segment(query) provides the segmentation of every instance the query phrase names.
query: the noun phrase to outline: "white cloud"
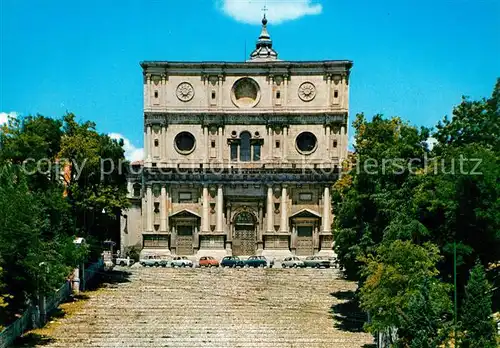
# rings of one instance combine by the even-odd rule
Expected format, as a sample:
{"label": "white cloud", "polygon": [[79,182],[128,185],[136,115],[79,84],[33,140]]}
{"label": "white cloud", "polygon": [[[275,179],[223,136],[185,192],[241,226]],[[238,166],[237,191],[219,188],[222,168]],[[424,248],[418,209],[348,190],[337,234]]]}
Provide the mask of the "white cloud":
{"label": "white cloud", "polygon": [[120,140],[118,139],[123,139],[124,144],[123,147],[125,151],[125,158],[131,162],[136,161],[143,160],[144,154],[144,149],[142,148],[137,148],[131,143],[129,139],[118,133],[111,133],[107,135],[113,139]]}
{"label": "white cloud", "polygon": [[268,9],[266,16],[271,24],[279,24],[283,22],[300,18],[307,15],[317,15],[321,13],[323,8],[321,4],[312,2],[314,0],[227,0],[218,0],[219,6],[224,13],[237,21],[250,24],[260,24],[263,12],[262,10],[265,5]]}
{"label": "white cloud", "polygon": [[9,117],[16,118],[19,114],[16,112],[12,111],[8,113],[4,112],[0,112],[0,125],[6,124],[8,121]]}

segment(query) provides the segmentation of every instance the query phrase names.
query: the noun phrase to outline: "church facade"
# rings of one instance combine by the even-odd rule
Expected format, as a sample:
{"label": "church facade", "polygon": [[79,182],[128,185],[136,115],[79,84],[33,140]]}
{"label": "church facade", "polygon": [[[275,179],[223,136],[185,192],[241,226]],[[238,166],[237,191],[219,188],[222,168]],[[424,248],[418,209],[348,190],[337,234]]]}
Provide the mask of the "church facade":
{"label": "church facade", "polygon": [[347,157],[347,135],[349,92],[349,76],[352,62],[345,60],[315,61],[280,61],[267,31],[267,20],[263,17],[262,32],[247,62],[180,62],[146,61],[141,63],[144,77],[144,161],[135,166],[128,179],[131,207],[123,212],[121,224],[121,251],[133,246],[141,248],[142,253],[188,255],[260,255],[273,256],[331,254],[333,242],[331,226],[334,215],[331,205],[330,189],[340,175],[341,161]]}

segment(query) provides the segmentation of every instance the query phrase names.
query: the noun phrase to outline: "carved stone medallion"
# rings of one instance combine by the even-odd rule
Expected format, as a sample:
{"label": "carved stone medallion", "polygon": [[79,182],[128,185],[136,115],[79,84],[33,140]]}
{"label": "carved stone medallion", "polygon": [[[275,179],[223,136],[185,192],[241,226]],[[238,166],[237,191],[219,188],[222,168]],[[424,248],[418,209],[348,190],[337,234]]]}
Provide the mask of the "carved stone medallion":
{"label": "carved stone medallion", "polygon": [[194,96],[194,89],[192,85],[187,82],[183,82],[178,85],[176,92],[178,99],[184,102],[190,101]]}
{"label": "carved stone medallion", "polygon": [[314,99],[316,94],[316,89],[314,85],[310,82],[305,82],[300,85],[298,90],[298,94],[301,100],[308,102]]}

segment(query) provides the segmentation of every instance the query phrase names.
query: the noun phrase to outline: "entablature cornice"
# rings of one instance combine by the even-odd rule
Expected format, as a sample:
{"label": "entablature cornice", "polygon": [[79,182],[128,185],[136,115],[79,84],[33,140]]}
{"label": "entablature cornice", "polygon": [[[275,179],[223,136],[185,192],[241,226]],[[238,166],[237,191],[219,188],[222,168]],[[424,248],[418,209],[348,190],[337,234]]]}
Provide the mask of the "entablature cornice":
{"label": "entablature cornice", "polygon": [[240,75],[244,76],[251,75],[279,75],[283,76],[298,75],[336,75],[348,78],[349,72],[353,65],[353,62],[349,60],[330,60],[328,61],[281,61],[259,62],[179,62],[157,61],[147,61],[141,62],[141,66],[145,75],[159,75],[166,76],[170,75],[181,76],[199,76],[203,78],[210,76]]}
{"label": "entablature cornice", "polygon": [[230,169],[226,169],[218,172],[200,169],[182,169],[174,168],[170,169],[164,168],[145,168],[143,172],[144,181],[146,184],[155,184],[159,183],[168,184],[182,184],[187,182],[211,185],[224,184],[228,185],[233,184],[256,184],[265,185],[269,184],[273,185],[292,184],[316,184],[331,185],[337,181],[341,169],[335,166],[328,171],[324,170],[300,170],[283,172],[275,169],[273,170],[259,169],[234,172]]}
{"label": "entablature cornice", "polygon": [[329,113],[301,113],[303,114],[275,113],[229,114],[225,113],[181,113],[159,112],[146,112],[144,116],[145,126],[158,125],[166,126],[172,124],[200,125],[205,127],[214,126],[237,125],[265,125],[271,127],[279,126],[280,127],[286,127],[290,125],[312,125],[316,124],[329,125],[333,126],[346,124],[347,120],[347,112]]}

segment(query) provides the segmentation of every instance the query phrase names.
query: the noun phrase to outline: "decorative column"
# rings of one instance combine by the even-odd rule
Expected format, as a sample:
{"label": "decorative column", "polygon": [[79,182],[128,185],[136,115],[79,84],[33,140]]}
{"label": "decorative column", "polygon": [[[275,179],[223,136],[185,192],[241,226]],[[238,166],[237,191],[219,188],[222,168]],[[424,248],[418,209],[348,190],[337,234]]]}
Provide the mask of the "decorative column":
{"label": "decorative column", "polygon": [[330,158],[330,151],[331,147],[330,138],[330,134],[331,130],[330,125],[326,125],[325,132],[325,137],[326,153],[326,157],[324,158]]}
{"label": "decorative column", "polygon": [[[220,125],[218,128],[218,159],[219,163],[222,163],[223,161],[223,129]],[[209,148],[207,148],[207,151],[209,151]]]}
{"label": "decorative column", "polygon": [[177,231],[176,226],[173,226],[171,230],[170,248],[174,253],[176,253],[177,245]]}
{"label": "decorative column", "polygon": [[331,232],[330,212],[331,208],[330,189],[328,185],[327,184],[324,188],[323,199],[323,232]]}
{"label": "decorative column", "polygon": [[259,203],[258,206],[258,219],[257,240],[257,248],[258,250],[262,250],[263,248],[263,228],[264,230],[263,221],[263,207],[261,203]]}
{"label": "decorative column", "polygon": [[202,207],[202,232],[209,232],[210,230],[210,225],[209,204],[209,198],[208,185],[204,184],[203,187],[202,198],[203,196]]}
{"label": "decorative column", "polygon": [[231,255],[232,253],[232,226],[230,221],[231,213],[231,206],[229,202],[226,205],[226,239],[225,248],[228,254]]}
{"label": "decorative column", "polygon": [[152,149],[151,145],[152,133],[152,126],[148,125],[146,128],[147,134],[147,141],[145,145],[145,147],[147,150],[147,161],[150,162],[151,162],[152,156]]}
{"label": "decorative column", "polygon": [[204,136],[205,154],[205,163],[209,163],[210,154],[211,148],[209,142],[209,135],[208,137],[209,132],[209,128],[208,126],[204,126],[203,129]]}
{"label": "decorative column", "polygon": [[287,192],[286,185],[282,185],[281,200],[281,215],[280,228],[280,232],[288,232],[287,219],[288,215],[287,202]]}
{"label": "decorative column", "polygon": [[274,131],[272,127],[269,127],[268,130],[268,140],[269,138],[268,144],[268,148],[267,153],[268,151],[267,160],[269,162],[271,162],[273,157],[273,145],[274,147],[273,140],[273,133]]}
{"label": "decorative column", "polygon": [[343,124],[340,128],[340,134],[338,146],[339,148],[339,155],[340,165],[345,158],[346,160],[346,155],[345,151],[347,150],[347,145],[345,141],[345,127]]}
{"label": "decorative column", "polygon": [[266,207],[267,225],[267,232],[274,232],[274,223],[273,198],[273,192],[272,185],[268,185],[267,192],[267,203]]}
{"label": "decorative column", "polygon": [[284,97],[282,103],[283,106],[285,106],[287,105],[288,97],[288,92],[287,94],[288,88],[288,75],[286,74],[283,75],[284,91]]}
{"label": "decorative column", "polygon": [[218,107],[221,108],[224,106],[222,105],[223,99],[223,94],[222,96],[223,90],[222,86],[223,82],[223,75],[218,75]]}
{"label": "decorative column", "polygon": [[319,251],[319,234],[318,227],[319,226],[315,225],[313,235],[313,248],[315,253]]}
{"label": "decorative column", "polygon": [[297,228],[293,223],[292,227],[291,244],[291,248],[294,253],[295,253],[297,245]]}
{"label": "decorative column", "polygon": [[288,126],[284,126],[282,132],[283,130],[283,144],[282,148],[283,148],[282,160],[285,161],[286,161],[288,148],[287,143],[288,145]]}
{"label": "decorative column", "polygon": [[327,91],[328,100],[327,104],[329,107],[331,106],[333,101],[332,98],[332,76],[331,74],[327,74],[326,76],[327,88],[328,93]]}
{"label": "decorative column", "polygon": [[196,253],[199,249],[200,245],[199,238],[199,227],[197,226],[194,227],[193,241],[193,245],[194,253]]}
{"label": "decorative column", "polygon": [[167,140],[167,125],[164,125],[164,127],[162,127],[163,136],[161,144],[162,154],[162,161],[166,163],[168,160]]}
{"label": "decorative column", "polygon": [[217,191],[216,216],[217,217],[216,224],[216,231],[221,233],[224,232],[223,223],[223,188],[222,184],[219,184],[218,187]]}
{"label": "decorative column", "polygon": [[154,215],[153,206],[152,188],[151,184],[148,184],[147,187],[146,209],[147,219],[147,223],[146,230],[152,233],[153,229],[153,213]]}
{"label": "decorative column", "polygon": [[269,86],[270,98],[270,102],[273,106],[274,104],[274,92],[273,88],[274,84],[274,75],[270,74],[269,77]]}
{"label": "decorative column", "polygon": [[148,130],[149,126],[147,125],[145,125],[144,134],[144,158],[147,162],[148,161],[150,157],[148,143]]}
{"label": "decorative column", "polygon": [[167,194],[166,185],[162,184],[161,187],[161,193],[160,214],[160,231],[163,232],[167,232]]}

